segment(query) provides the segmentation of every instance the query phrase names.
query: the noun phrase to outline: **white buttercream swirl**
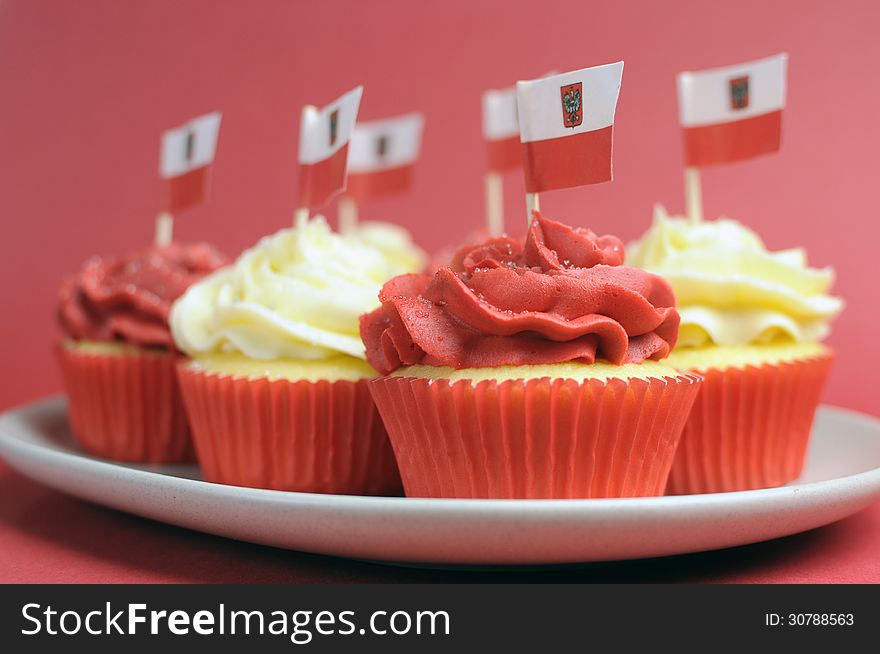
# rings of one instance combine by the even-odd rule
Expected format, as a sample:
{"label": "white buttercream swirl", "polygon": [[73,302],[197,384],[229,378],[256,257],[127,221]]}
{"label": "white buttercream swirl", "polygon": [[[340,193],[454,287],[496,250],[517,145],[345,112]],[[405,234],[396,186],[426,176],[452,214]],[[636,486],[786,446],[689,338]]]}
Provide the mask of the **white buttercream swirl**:
{"label": "white buttercream swirl", "polygon": [[170,317],[171,330],[177,347],[191,356],[215,352],[238,352],[255,359],[322,359],[343,354],[364,359],[364,347],[359,335],[359,316],[379,306],[378,294],[384,282],[395,275],[414,270],[409,266],[419,261],[418,255],[400,256],[406,249],[405,232],[397,234],[396,249],[382,249],[369,244],[368,239],[358,235],[343,236],[333,232],[320,216],[292,228],[284,229],[263,239],[253,247],[243,252],[234,264],[213,274],[191,287],[173,306]]}
{"label": "white buttercream swirl", "polygon": [[[358,223],[353,235],[369,246],[376,248],[384,255],[397,272],[395,274],[423,271],[427,262],[427,254],[414,244],[407,230],[395,224],[381,221],[363,221]],[[343,236],[349,235],[343,231]]]}
{"label": "white buttercream swirl", "polygon": [[809,268],[804,250],[799,248],[774,252],[768,251],[757,234],[735,221],[724,218],[712,221],[693,222],[685,218],[669,217],[661,206],[656,206],[653,225],[640,240],[627,248],[627,264],[645,269],[668,279],[675,292],[681,320],[679,346],[759,344],[782,340],[801,342],[816,342],[828,335],[831,322],[843,308],[842,300],[827,294],[835,276],[831,268]]}

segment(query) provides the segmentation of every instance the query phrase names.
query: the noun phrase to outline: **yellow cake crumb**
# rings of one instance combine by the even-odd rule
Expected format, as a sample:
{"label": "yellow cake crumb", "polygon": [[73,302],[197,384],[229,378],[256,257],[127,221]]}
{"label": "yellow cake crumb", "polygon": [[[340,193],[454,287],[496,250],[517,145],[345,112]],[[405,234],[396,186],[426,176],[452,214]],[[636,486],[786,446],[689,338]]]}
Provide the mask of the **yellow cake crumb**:
{"label": "yellow cake crumb", "polygon": [[646,361],[640,364],[631,364],[615,365],[602,361],[591,364],[572,362],[549,364],[456,369],[449,367],[418,365],[403,367],[391,373],[391,377],[416,377],[434,380],[446,380],[453,381],[468,380],[475,382],[487,380],[504,381],[518,379],[560,378],[581,381],[596,379],[602,381],[615,378],[624,379],[643,379],[673,377],[681,374],[672,366],[664,362]]}
{"label": "yellow cake crumb", "polygon": [[321,380],[336,381],[342,380],[351,381],[376,377],[378,373],[366,362],[357,358],[343,355],[317,360],[303,360],[285,359],[265,360],[253,359],[237,353],[214,353],[197,356],[190,365],[209,373],[250,379],[267,378],[271,380],[284,379],[291,381],[317,381]]}
{"label": "yellow cake crumb", "polygon": [[666,360],[670,364],[680,369],[698,371],[712,369],[739,368],[813,358],[829,354],[832,350],[819,343],[796,343],[786,342],[762,345],[724,346],[685,347],[674,350]]}
{"label": "yellow cake crumb", "polygon": [[84,340],[80,341],[66,340],[63,344],[65,348],[84,354],[111,356],[163,356],[167,354],[167,350],[155,348],[151,349],[147,348],[143,348],[120,342],[110,341],[92,341]]}

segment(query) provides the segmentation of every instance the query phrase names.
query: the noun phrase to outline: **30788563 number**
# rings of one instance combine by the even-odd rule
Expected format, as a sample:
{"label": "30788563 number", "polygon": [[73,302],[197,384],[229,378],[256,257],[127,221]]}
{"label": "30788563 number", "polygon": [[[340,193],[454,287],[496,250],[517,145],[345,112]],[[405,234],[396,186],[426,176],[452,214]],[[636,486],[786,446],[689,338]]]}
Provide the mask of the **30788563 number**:
{"label": "30788563 number", "polygon": [[804,613],[789,613],[787,619],[788,626],[852,626],[854,623],[854,614]]}

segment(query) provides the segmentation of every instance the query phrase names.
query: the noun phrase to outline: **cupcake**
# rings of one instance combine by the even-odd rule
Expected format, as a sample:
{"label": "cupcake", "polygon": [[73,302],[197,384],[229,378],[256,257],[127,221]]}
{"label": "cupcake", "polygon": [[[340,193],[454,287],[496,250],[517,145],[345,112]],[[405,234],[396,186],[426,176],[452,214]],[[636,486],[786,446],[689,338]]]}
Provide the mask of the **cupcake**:
{"label": "cupcake", "polygon": [[576,498],[662,495],[681,431],[701,380],[697,375],[682,373],[662,361],[676,343],[679,319],[671,287],[660,277],[622,265],[624,250],[619,239],[556,223],[535,212],[525,239],[497,238],[464,248],[433,275],[403,275],[386,282],[379,297],[383,306],[361,317],[361,332],[370,364],[386,376],[368,383],[392,443],[407,496],[462,498]]}
{"label": "cupcake", "polygon": [[400,493],[400,479],[386,433],[369,393],[367,381],[378,374],[367,362],[358,331],[358,316],[378,306],[377,295],[384,281],[422,259],[412,243],[410,257],[393,257],[355,235],[343,236],[332,232],[323,218],[318,217],[265,238],[243,253],[234,264],[195,285],[172,307],[171,324],[176,345],[191,358],[179,364],[179,377],[200,463],[206,480],[225,484],[304,492],[383,495]]}
{"label": "cupcake", "polygon": [[833,351],[819,342],[828,334],[830,321],[842,310],[842,301],[827,294],[833,280],[833,270],[809,268],[803,249],[769,252],[757,234],[729,218],[703,222],[670,217],[658,206],[652,227],[631,249],[627,263],[663,276],[674,288],[682,321],[678,345],[667,361],[674,366],[699,373],[705,380],[687,425],[670,475],[668,491],[673,494],[720,492],[780,486],[797,478],[802,470],[814,415],[833,360]]}
{"label": "cupcake", "polygon": [[460,240],[455,244],[448,244],[435,251],[430,255],[428,263],[424,271],[425,272],[433,275],[441,268],[448,266],[451,260],[462,248],[470,244],[482,242],[492,237],[487,231],[480,229],[471,231],[465,238]]}
{"label": "cupcake", "polygon": [[343,232],[343,236],[348,237],[352,236],[369,246],[379,250],[389,262],[389,272],[396,274],[423,270],[427,263],[428,258],[426,253],[414,244],[408,231],[401,227],[392,223],[377,221],[359,221],[351,234]]}
{"label": "cupcake", "polygon": [[151,248],[127,257],[94,257],[86,261],[79,272],[65,280],[60,290],[58,318],[65,337],[59,345],[58,355],[68,399],[69,416],[73,433],[80,446],[90,454],[121,461],[147,463],[187,462],[193,459],[193,449],[175,375],[175,365],[179,356],[173,344],[168,324],[170,306],[191,284],[225,263],[224,257],[207,244],[175,244]]}

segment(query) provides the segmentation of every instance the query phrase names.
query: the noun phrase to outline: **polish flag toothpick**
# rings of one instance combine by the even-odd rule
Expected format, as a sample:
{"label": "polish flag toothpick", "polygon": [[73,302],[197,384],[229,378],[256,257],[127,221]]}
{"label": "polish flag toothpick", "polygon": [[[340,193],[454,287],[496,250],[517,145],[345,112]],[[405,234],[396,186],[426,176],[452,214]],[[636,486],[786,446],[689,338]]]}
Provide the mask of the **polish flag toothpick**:
{"label": "polish flag toothpick", "polygon": [[376,121],[355,123],[348,152],[348,175],[346,195],[340,202],[340,226],[343,231],[353,229],[357,221],[357,202],[407,191],[411,187],[414,167],[420,153],[424,119],[421,113],[412,113]]}
{"label": "polish flag toothpick", "polygon": [[161,141],[159,170],[160,176],[166,182],[166,195],[163,204],[163,212],[157,217],[156,238],[157,245],[167,245],[172,240],[173,226],[173,214],[203,201],[207,196],[210,180],[210,171],[215,155],[221,118],[221,112],[213,112],[194,119],[181,126],[163,132]]}
{"label": "polish flag toothpick", "polygon": [[323,108],[307,106],[302,110],[298,159],[300,166],[299,197],[296,219],[307,218],[310,210],[321,208],[336,194],[345,190],[349,147],[364,87],[359,86]]}
{"label": "polish flag toothpick", "polygon": [[488,147],[488,167],[485,182],[487,228],[490,235],[500,236],[504,230],[503,217],[503,185],[502,172],[522,167],[522,147],[520,143],[517,107],[516,86],[501,90],[489,90],[482,95],[482,131]]}
{"label": "polish flag toothpick", "polygon": [[680,118],[685,140],[685,156],[687,165],[698,167],[741,160],[778,151],[780,147],[782,111],[785,105],[787,54],[782,54],[765,59],[728,67],[696,72],[683,72],[677,76]]}
{"label": "polish flag toothpick", "polygon": [[779,151],[781,142],[782,114],[786,99],[787,54],[782,54],[737,65],[695,72],[682,72],[677,77],[680,122],[684,136],[686,171],[685,175],[688,212],[692,219],[700,220],[702,216],[698,169],[706,166],[739,161]]}
{"label": "polish flag toothpick", "polygon": [[482,131],[488,147],[488,169],[492,172],[500,172],[519,168],[522,164],[522,157],[517,110],[517,99],[516,86],[500,90],[487,90],[482,97]]}
{"label": "polish flag toothpick", "polygon": [[518,118],[526,187],[529,220],[533,210],[538,209],[538,194],[547,191],[612,181],[612,136],[615,113],[624,66],[622,62],[593,67],[529,81],[517,82]]}

